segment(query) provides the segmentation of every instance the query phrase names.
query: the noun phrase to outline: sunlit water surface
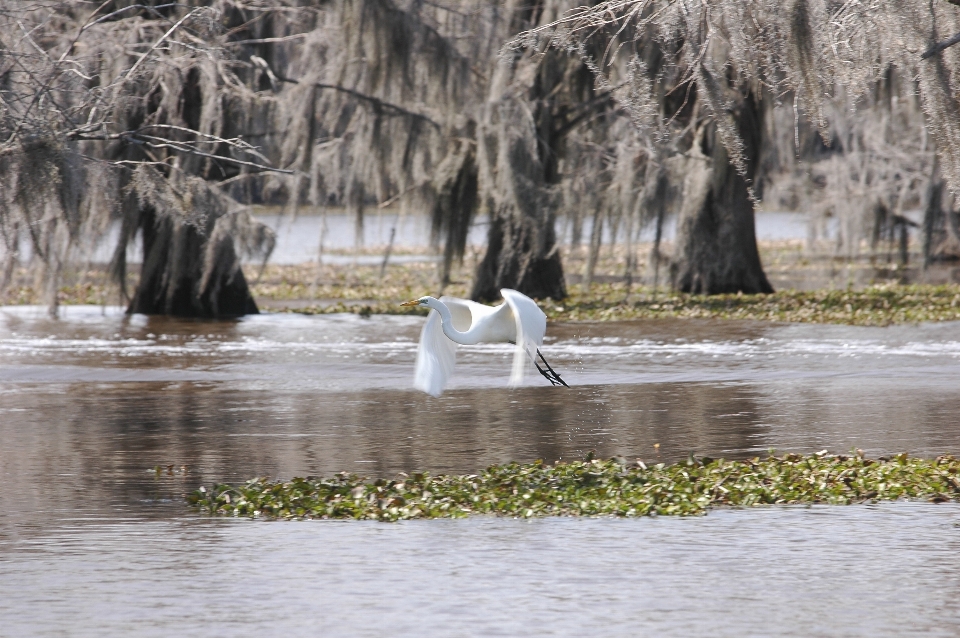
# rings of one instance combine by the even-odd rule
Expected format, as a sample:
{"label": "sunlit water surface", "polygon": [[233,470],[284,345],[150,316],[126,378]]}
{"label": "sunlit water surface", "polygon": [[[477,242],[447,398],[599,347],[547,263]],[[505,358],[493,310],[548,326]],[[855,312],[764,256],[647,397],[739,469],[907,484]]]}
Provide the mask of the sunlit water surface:
{"label": "sunlit water surface", "polygon": [[692,453],[737,459],[776,451],[846,451],[859,446],[872,456],[903,451],[926,456],[960,451],[960,323],[880,328],[683,321],[551,325],[544,353],[573,387],[554,388],[532,375],[524,388],[508,389],[510,349],[491,346],[462,348],[451,390],[437,400],[409,389],[420,318],[264,315],[233,322],[196,322],[123,315],[118,309],[71,307],[55,322],[40,308],[0,308],[0,636],[65,635],[213,636],[314,635],[346,636],[597,635],[848,636],[956,635],[960,630],[960,506],[919,503],[717,511],[696,519],[554,519],[531,521],[483,518],[399,523],[234,521],[202,519],[186,507],[182,496],[202,483],[345,472],[388,477],[400,471],[473,472],[498,461],[577,459],[587,452],[673,462]]}

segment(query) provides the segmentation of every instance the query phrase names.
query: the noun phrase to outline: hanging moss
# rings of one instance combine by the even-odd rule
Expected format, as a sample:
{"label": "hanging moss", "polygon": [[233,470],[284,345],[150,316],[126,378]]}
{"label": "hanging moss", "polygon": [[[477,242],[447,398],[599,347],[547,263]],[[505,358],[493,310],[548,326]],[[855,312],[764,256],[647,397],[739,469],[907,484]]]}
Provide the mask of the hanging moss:
{"label": "hanging moss", "polygon": [[[502,285],[540,297],[564,298],[568,292],[553,219],[562,212],[574,247],[590,236],[585,281],[591,283],[603,240],[620,237],[627,250],[618,270],[632,286],[639,267],[636,244],[645,225],[656,228],[651,261],[655,286],[671,277],[680,289],[696,291],[768,290],[759,276],[717,283],[729,271],[762,275],[753,244],[752,198],[765,196],[769,207],[809,211],[821,236],[836,222],[836,254],[852,257],[868,244],[875,258],[883,243],[900,245],[905,263],[912,221],[903,214],[928,200],[924,250],[927,261],[956,256],[960,232],[949,198],[960,188],[960,111],[955,99],[960,47],[927,47],[960,29],[960,15],[951,3],[842,3],[634,0],[580,7],[565,0],[518,2],[375,0],[141,3],[43,3],[9,0],[0,11],[0,42],[5,43],[0,110],[0,292],[13,284],[28,244],[37,295],[54,310],[67,273],[121,220],[111,271],[126,299],[126,249],[138,235],[153,237],[132,310],[227,316],[253,310],[238,261],[268,255],[273,237],[235,205],[240,202],[345,207],[363,229],[364,210],[397,207],[403,217],[427,212],[433,241],[441,250],[440,285],[456,284],[450,270],[462,260],[469,226],[478,214],[490,218],[487,253],[475,273],[473,297],[494,299]],[[659,246],[666,217],[680,217],[678,249],[669,255]],[[686,277],[682,263],[726,265]],[[935,149],[946,190],[930,179]],[[684,244],[686,227],[699,239]]]}
{"label": "hanging moss", "polygon": [[960,501],[960,461],[949,455],[929,460],[900,455],[876,460],[865,458],[860,451],[851,455],[829,455],[825,451],[812,455],[789,454],[741,461],[730,461],[691,457],[682,463],[646,465],[640,460],[629,464],[623,457],[604,461],[588,457],[584,461],[551,465],[543,463],[494,465],[478,474],[432,476],[426,473],[400,474],[396,479],[371,481],[352,474],[342,473],[330,478],[296,478],[281,483],[259,478],[237,486],[219,484],[210,489],[201,487],[188,498],[201,512],[218,515],[277,518],[366,519],[389,521],[420,518],[458,518],[480,513],[514,517],[700,515],[717,506],[743,507],[778,504],[848,504],[882,500],[923,499],[935,502]]}

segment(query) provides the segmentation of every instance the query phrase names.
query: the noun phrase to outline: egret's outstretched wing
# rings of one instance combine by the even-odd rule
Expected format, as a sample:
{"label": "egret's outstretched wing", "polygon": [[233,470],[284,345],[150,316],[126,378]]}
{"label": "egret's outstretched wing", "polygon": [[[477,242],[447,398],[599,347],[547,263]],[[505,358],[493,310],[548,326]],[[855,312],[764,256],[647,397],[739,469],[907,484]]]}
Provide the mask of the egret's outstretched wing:
{"label": "egret's outstretched wing", "polygon": [[440,314],[435,310],[431,310],[421,333],[417,354],[414,383],[415,388],[436,397],[442,393],[454,368],[457,344],[449,339],[443,334]]}
{"label": "egret's outstretched wing", "polygon": [[[414,387],[436,397],[442,393],[454,369],[457,344],[443,334],[440,315],[434,309],[429,315],[426,323],[422,329],[416,363]],[[458,331],[467,332],[477,318],[493,311],[490,307],[468,300],[446,296],[439,298],[447,307],[453,319],[454,326]]]}
{"label": "egret's outstretched wing", "polygon": [[469,300],[447,296],[441,296],[440,301],[444,303],[450,311],[453,319],[454,327],[461,332],[467,332],[475,322],[480,318],[496,310],[495,309],[485,305]]}
{"label": "egret's outstretched wing", "polygon": [[535,362],[538,348],[542,345],[546,329],[546,316],[532,299],[523,294],[511,289],[501,289],[501,294],[506,302],[510,307],[516,323],[516,348],[510,382],[513,386],[522,383],[527,360]]}

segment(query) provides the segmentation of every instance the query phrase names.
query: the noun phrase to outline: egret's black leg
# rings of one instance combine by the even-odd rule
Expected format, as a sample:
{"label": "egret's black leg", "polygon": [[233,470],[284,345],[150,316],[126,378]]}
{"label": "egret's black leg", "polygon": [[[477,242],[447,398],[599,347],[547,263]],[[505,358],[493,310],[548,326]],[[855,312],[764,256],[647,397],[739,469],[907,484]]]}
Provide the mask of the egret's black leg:
{"label": "egret's black leg", "polygon": [[[549,364],[545,359],[539,349],[537,349],[537,354],[546,367],[546,370],[540,367],[534,358],[534,364],[539,373],[547,379],[552,385],[557,386],[561,385],[565,387],[569,387],[568,385],[560,376]],[[517,344],[513,341],[508,341],[512,346]]]}
{"label": "egret's black leg", "polygon": [[549,364],[538,349],[537,354],[547,370],[542,369],[535,361],[535,366],[542,375],[550,381],[552,385],[561,385],[565,387],[569,387],[568,385],[560,376]]}
{"label": "egret's black leg", "polygon": [[540,367],[538,363],[534,362],[535,366],[539,373],[547,379],[551,384],[555,386],[560,384],[546,371]]}

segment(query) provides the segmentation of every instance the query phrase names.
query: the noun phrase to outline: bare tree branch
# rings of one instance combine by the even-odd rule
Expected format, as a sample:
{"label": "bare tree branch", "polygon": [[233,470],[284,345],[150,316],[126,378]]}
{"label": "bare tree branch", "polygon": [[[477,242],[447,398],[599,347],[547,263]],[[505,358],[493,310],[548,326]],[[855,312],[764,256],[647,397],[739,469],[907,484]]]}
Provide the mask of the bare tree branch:
{"label": "bare tree branch", "polygon": [[[349,88],[338,85],[322,83],[315,83],[316,88],[338,91],[371,104],[376,108],[390,111],[395,114],[405,116],[424,121],[442,131],[442,126],[434,120],[428,116],[382,100]],[[262,68],[271,76],[282,82],[294,84],[300,84],[299,80],[276,75],[272,71],[265,61],[255,55],[250,58],[258,68]]]}
{"label": "bare tree branch", "polygon": [[[192,147],[189,142],[180,142],[165,138],[143,134],[139,130],[99,135],[93,135],[82,132],[77,132],[70,138],[75,140],[96,141],[122,140],[147,146],[154,149],[167,148],[179,152],[230,163],[252,167],[265,171],[287,174],[291,174],[295,172],[290,170],[275,168],[265,164],[256,163],[221,155],[204,152]],[[246,149],[231,141],[220,138],[221,141],[244,152],[250,152],[256,156],[263,157],[258,153]],[[123,163],[130,164],[138,163],[138,160],[124,160]],[[197,132],[181,127],[170,127],[193,132]],[[158,162],[142,162],[146,164],[156,163]]]}
{"label": "bare tree branch", "polygon": [[206,9],[205,7],[199,7],[188,13],[176,23],[145,52],[141,55],[129,70],[123,74],[123,78],[120,84],[125,83],[129,78],[133,77],[135,72],[149,54],[155,50],[187,20],[197,14]]}
{"label": "bare tree branch", "polygon": [[[399,106],[342,86],[320,83],[315,83],[315,86],[321,89],[335,90],[344,93],[361,100],[369,102],[378,108],[390,111],[427,122],[438,129],[442,129],[441,125],[429,117],[423,114],[414,112]],[[285,78],[279,78],[283,81],[290,81]]]}
{"label": "bare tree branch", "polygon": [[[960,33],[958,33],[947,39],[932,45],[931,47],[921,54],[921,59],[927,59],[960,42]],[[954,4],[960,4],[960,0],[955,1],[950,3]]]}
{"label": "bare tree branch", "polygon": [[306,37],[309,33],[301,33],[280,37],[275,37],[252,39],[232,41],[225,43],[226,46],[234,46],[256,44],[276,43],[290,41]]}
{"label": "bare tree branch", "polygon": [[[422,120],[430,124],[439,129],[442,128],[440,124],[424,114],[414,112],[399,106],[342,86],[320,83],[315,83],[316,88],[333,90],[347,94],[358,99],[372,104],[378,108],[393,112],[398,115],[406,116]],[[283,82],[298,83],[298,81],[282,77],[277,78]]]}

